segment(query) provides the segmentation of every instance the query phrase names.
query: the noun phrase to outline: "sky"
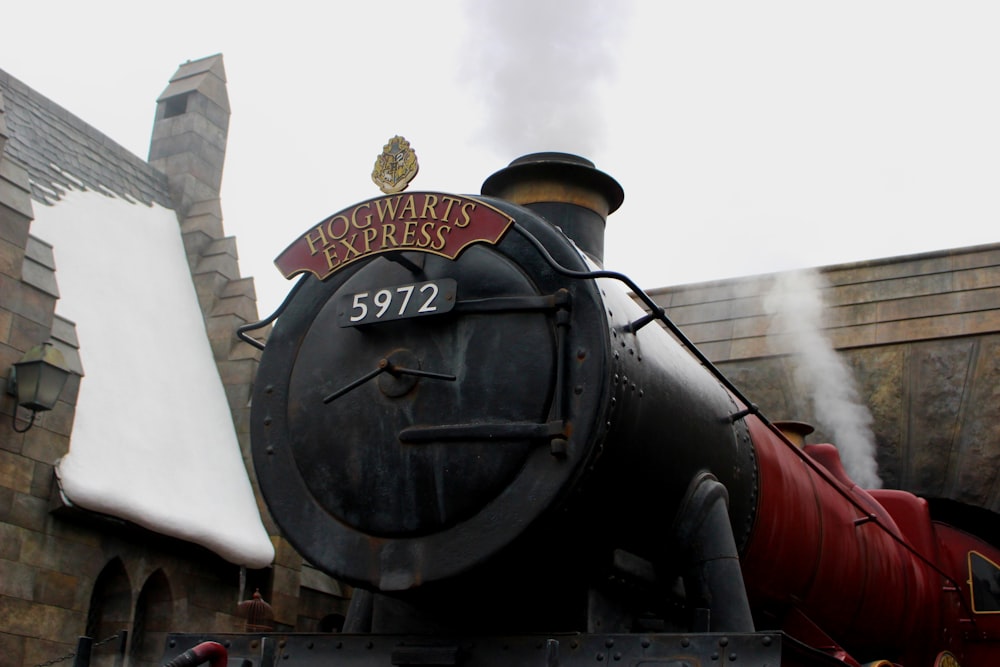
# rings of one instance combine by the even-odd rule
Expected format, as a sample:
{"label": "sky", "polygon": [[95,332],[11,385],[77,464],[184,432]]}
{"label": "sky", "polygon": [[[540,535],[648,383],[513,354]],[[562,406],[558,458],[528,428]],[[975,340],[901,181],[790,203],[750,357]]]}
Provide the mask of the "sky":
{"label": "sky", "polygon": [[157,99],[178,66],[187,60],[223,53],[232,113],[222,195],[226,232],[237,237],[243,274],[255,276],[262,318],[278,305],[289,287],[271,262],[297,236],[327,215],[379,194],[369,175],[384,142],[397,133],[410,140],[422,167],[410,189],[477,193],[484,178],[524,153],[558,149],[585,155],[623,184],[626,203],[609,219],[605,267],[627,273],[646,288],[998,242],[1000,151],[1000,2],[918,0],[760,1],[454,0],[255,4],[242,2],[177,0],[159,5],[120,0],[10,2],[3,9],[0,67],[145,158]]}

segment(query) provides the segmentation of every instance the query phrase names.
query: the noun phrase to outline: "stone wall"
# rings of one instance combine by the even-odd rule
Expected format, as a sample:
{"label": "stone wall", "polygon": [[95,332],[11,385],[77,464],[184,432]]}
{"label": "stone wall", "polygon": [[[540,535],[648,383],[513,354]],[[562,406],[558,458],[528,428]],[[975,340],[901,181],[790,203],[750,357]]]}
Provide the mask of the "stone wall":
{"label": "stone wall", "polygon": [[[884,485],[1000,511],[1000,418],[1000,245],[989,245],[819,268],[821,316],[815,327],[856,378],[859,400],[871,411],[879,466]],[[800,319],[782,320],[768,308],[768,299],[779,282],[779,274],[659,289],[650,294],[693,341],[769,418],[808,421],[820,428],[809,442],[832,441],[831,432],[820,422],[815,404],[795,374],[810,361],[796,355],[795,328],[809,325]]]}
{"label": "stone wall", "polygon": [[[35,206],[57,204],[67,188],[84,187],[144,204],[174,205],[206,328],[249,471],[249,397],[257,362],[257,350],[235,339],[235,328],[257,318],[253,280],[240,275],[234,238],[224,236],[219,192],[229,103],[217,110],[225,93],[221,56],[183,64],[160,100],[151,155],[156,169],[9,75],[0,71],[0,586],[0,665],[30,667],[69,655],[83,634],[104,641],[127,629],[129,640],[113,639],[95,649],[93,665],[112,665],[117,651],[128,653],[127,665],[158,665],[167,632],[228,632],[242,629],[236,605],[259,588],[265,600],[273,600],[277,629],[314,629],[346,604],[337,584],[311,570],[284,540],[274,536],[277,558],[272,568],[246,572],[205,549],[61,503],[54,477],[54,465],[69,449],[79,384],[86,381],[86,349],[80,349],[73,323],[57,316],[59,249],[29,235]],[[54,410],[40,414],[29,432],[15,433],[12,419],[23,429],[30,412],[18,408],[14,397],[6,393],[8,370],[31,348],[48,339],[62,351],[73,373]],[[70,175],[62,164],[84,164],[91,170]]]}

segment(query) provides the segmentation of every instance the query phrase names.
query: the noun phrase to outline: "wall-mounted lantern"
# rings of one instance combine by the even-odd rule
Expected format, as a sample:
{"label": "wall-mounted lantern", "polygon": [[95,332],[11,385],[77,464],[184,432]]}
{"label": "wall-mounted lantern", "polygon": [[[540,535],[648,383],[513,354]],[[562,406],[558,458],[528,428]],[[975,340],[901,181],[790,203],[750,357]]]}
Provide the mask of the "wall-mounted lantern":
{"label": "wall-mounted lantern", "polygon": [[9,393],[16,396],[18,405],[32,411],[30,422],[22,429],[17,427],[16,408],[13,420],[14,432],[23,433],[30,429],[34,422],[37,412],[53,409],[70,374],[62,353],[48,341],[29,350],[20,362],[14,363],[11,369],[7,387]]}

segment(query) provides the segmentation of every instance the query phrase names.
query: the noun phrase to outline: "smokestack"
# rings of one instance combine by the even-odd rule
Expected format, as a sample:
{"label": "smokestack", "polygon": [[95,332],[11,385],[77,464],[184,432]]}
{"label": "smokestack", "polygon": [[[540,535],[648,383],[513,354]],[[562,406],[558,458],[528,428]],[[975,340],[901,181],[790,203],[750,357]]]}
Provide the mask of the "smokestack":
{"label": "smokestack", "polygon": [[480,192],[484,195],[501,198],[531,209],[559,228],[584,252],[599,265],[603,267],[604,237],[607,216],[619,208],[624,198],[624,191],[616,180],[595,168],[591,161],[572,154],[556,152],[541,152],[523,156],[512,161],[509,166],[486,179]]}

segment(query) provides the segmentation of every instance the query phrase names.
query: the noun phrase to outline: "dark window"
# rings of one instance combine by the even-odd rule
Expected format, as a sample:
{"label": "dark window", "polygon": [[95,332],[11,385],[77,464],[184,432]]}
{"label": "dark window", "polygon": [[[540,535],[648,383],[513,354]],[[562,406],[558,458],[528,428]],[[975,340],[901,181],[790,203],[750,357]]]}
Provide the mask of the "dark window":
{"label": "dark window", "polygon": [[183,94],[168,98],[163,101],[164,106],[163,113],[163,118],[168,118],[184,114],[187,110],[188,94]]}
{"label": "dark window", "polygon": [[969,551],[969,560],[970,579],[972,588],[972,596],[973,612],[978,613],[1000,613],[1000,566],[976,551]]}

